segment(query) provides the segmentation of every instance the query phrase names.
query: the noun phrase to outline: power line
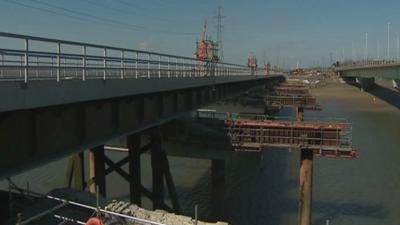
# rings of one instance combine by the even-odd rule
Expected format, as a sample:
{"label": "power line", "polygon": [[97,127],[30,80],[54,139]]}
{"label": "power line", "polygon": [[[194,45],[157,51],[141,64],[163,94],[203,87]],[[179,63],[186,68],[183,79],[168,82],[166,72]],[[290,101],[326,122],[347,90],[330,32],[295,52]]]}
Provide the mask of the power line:
{"label": "power line", "polygon": [[196,35],[196,33],[182,32],[169,31],[163,30],[150,29],[146,27],[130,24],[115,20],[107,18],[105,18],[90,14],[66,8],[49,3],[38,0],[29,0],[32,2],[44,6],[49,7],[57,11],[47,9],[41,7],[29,5],[19,2],[12,0],[4,0],[10,3],[22,6],[29,8],[48,12],[56,15],[60,14],[58,11],[63,11],[69,14],[62,13],[61,15],[81,20],[89,20],[96,23],[105,23],[108,25],[114,25],[122,27],[130,30],[148,32],[168,34],[181,35]]}
{"label": "power line", "polygon": [[[74,16],[62,13],[47,9],[37,7],[29,5],[23,3],[17,2],[13,0],[3,0],[3,1],[16,5],[31,9],[34,9],[40,11],[45,12],[56,15],[60,15],[69,18],[74,19],[78,21],[82,22],[82,19],[86,19],[85,20],[87,19],[82,17],[76,16]],[[97,24],[99,24],[99,22],[94,20],[90,20],[90,19],[86,21],[88,21]]]}
{"label": "power line", "polygon": [[[133,6],[127,8],[133,9],[136,11],[135,12],[125,9],[121,9],[117,7],[113,7],[113,6],[102,3],[97,0],[83,0],[90,4],[94,5],[98,7],[105,8],[105,9],[128,15],[136,14],[137,15],[144,16],[151,19],[163,22],[171,22],[176,23],[181,21],[174,20],[168,19],[170,18],[165,18],[147,14],[146,13],[142,13],[142,11],[149,11],[142,8],[141,12],[140,10],[139,12],[138,9],[140,7],[132,7],[134,6],[130,4],[127,6]],[[115,1],[112,3],[118,2],[120,1]],[[124,2],[119,2],[122,3]]]}
{"label": "power line", "polygon": [[140,26],[133,25],[122,22],[121,22],[106,18],[104,18],[86,13],[81,12],[74,10],[73,10],[59,6],[46,2],[39,0],[29,0],[32,2],[49,7],[60,10],[77,15],[78,15],[98,20],[103,21],[117,25],[121,25],[133,28],[134,29],[140,29],[147,30],[147,28]]}

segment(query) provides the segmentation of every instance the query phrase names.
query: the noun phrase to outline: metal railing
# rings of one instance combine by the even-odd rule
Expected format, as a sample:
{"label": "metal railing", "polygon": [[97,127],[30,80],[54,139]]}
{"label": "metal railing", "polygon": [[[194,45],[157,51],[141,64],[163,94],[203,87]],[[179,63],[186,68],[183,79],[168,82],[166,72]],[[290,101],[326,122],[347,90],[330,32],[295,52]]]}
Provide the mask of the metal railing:
{"label": "metal railing", "polygon": [[334,69],[339,70],[345,70],[358,69],[376,67],[385,67],[396,66],[400,66],[400,61],[397,59],[391,59],[389,60],[385,59],[383,60],[366,60],[350,62],[342,62],[339,66]]}
{"label": "metal railing", "polygon": [[[21,41],[21,48],[4,48],[0,41],[0,81],[22,81],[26,83],[30,80],[54,80],[58,82],[65,80],[112,79],[173,78],[216,76],[263,75],[264,71],[261,69],[253,70],[246,66],[236,64],[217,62],[207,66],[205,62],[192,58],[173,55],[108,46],[86,43],[61,40],[30,36],[0,32],[0,40],[5,39],[16,40]],[[40,48],[42,50],[35,50],[31,46],[34,44],[48,46]],[[79,54],[76,49],[81,49]],[[69,49],[75,49],[74,53]]]}

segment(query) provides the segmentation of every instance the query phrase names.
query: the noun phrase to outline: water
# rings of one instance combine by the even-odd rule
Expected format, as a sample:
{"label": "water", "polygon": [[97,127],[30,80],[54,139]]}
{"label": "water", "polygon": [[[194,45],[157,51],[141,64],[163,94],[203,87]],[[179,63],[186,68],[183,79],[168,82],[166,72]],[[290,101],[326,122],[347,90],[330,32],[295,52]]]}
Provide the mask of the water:
{"label": "water", "polygon": [[[356,160],[316,158],[314,166],[313,217],[313,225],[323,224],[329,219],[331,225],[359,224],[368,225],[384,224],[389,225],[398,225],[400,220],[400,166],[399,135],[400,129],[398,125],[400,111],[395,107],[353,87],[345,85],[313,90],[325,110],[321,112],[306,112],[306,117],[324,116],[331,117],[346,117],[353,122],[353,143],[359,149],[360,157]],[[261,154],[237,153],[226,161],[226,189],[223,204],[223,219],[235,225],[264,224],[278,225],[297,224],[297,208],[299,153],[281,149],[265,151]],[[212,220],[210,192],[210,160],[205,160],[170,157],[170,164],[182,209],[184,214],[193,215],[194,204],[199,204],[199,214],[201,218]],[[12,178],[23,187],[28,180],[32,189],[43,192],[63,185],[66,161],[60,160]],[[107,177],[107,193],[110,198],[126,199],[128,195],[128,183],[115,174]],[[143,182],[146,187],[151,187],[151,174],[148,154],[142,157]],[[234,106],[236,111],[255,111],[248,107]],[[232,109],[232,106],[220,105],[215,107]],[[144,198],[145,205],[150,206],[150,202]],[[120,158],[117,152],[112,158]],[[5,182],[0,184],[5,189]]]}

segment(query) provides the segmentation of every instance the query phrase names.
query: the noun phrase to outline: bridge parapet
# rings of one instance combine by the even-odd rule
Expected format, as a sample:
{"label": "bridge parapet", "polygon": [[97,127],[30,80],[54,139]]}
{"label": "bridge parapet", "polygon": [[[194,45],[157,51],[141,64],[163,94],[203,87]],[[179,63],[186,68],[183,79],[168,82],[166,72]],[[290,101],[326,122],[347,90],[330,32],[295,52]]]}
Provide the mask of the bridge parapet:
{"label": "bridge parapet", "polygon": [[204,62],[193,58],[174,55],[94,44],[30,36],[0,32],[0,39],[12,48],[0,48],[0,81],[22,81],[26,83],[31,80],[53,80],[60,82],[65,80],[110,79],[171,78],[197,77],[212,76],[229,76],[252,75],[262,74],[265,72],[260,69],[255,70],[243,65],[221,62]]}
{"label": "bridge parapet", "polygon": [[370,61],[366,62],[361,62],[351,63],[345,64],[341,66],[335,68],[336,71],[355,70],[369,68],[391,67],[398,67],[400,66],[400,62],[396,61]]}

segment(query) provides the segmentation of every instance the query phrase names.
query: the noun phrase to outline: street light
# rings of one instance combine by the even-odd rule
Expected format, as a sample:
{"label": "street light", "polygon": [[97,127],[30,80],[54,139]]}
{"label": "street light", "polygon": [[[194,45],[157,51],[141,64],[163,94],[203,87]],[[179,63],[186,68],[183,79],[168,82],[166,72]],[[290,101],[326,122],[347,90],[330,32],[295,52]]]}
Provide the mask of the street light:
{"label": "street light", "polygon": [[389,61],[390,57],[390,22],[388,22],[387,25],[387,58]]}
{"label": "street light", "polygon": [[367,62],[368,58],[368,33],[365,33],[365,62]]}
{"label": "street light", "polygon": [[380,43],[378,39],[377,42],[377,60],[380,60]]}
{"label": "street light", "polygon": [[398,63],[399,59],[399,50],[400,46],[399,39],[399,32],[396,32],[397,46],[395,47],[397,47],[396,51],[397,49],[396,54],[396,60]]}

